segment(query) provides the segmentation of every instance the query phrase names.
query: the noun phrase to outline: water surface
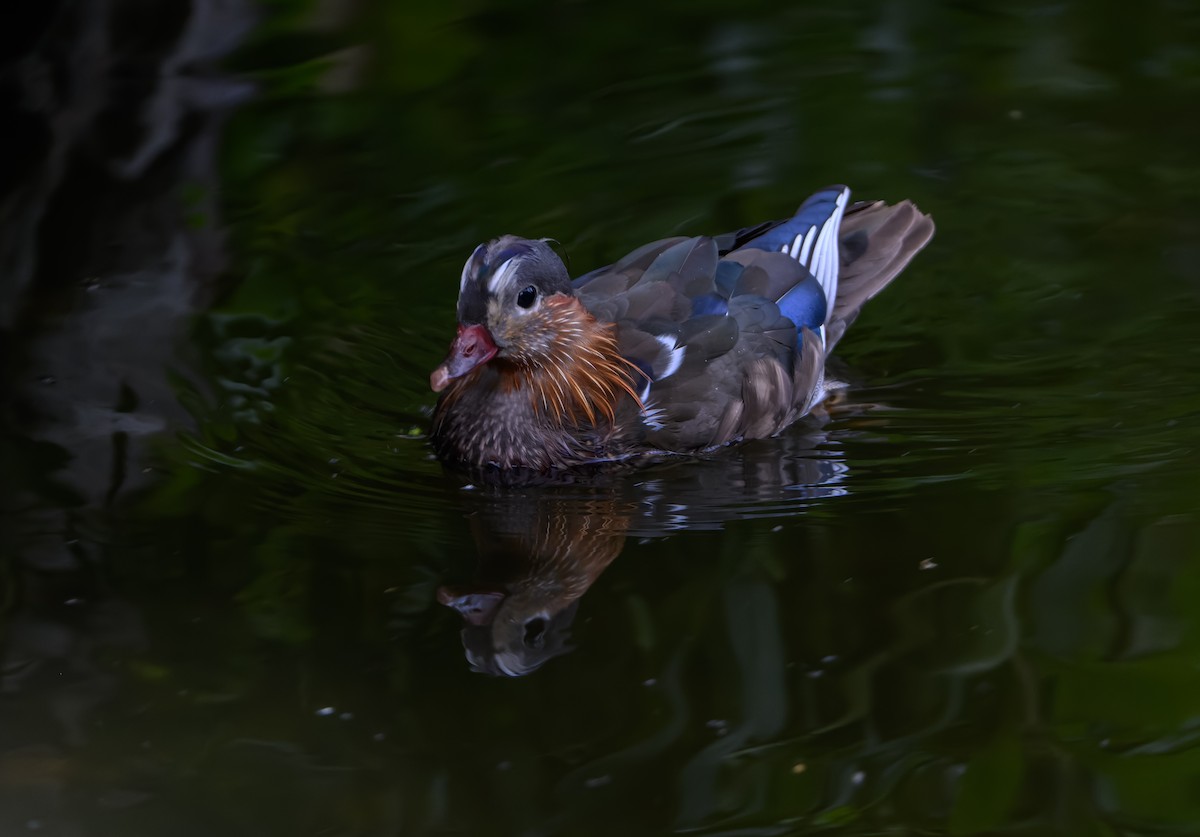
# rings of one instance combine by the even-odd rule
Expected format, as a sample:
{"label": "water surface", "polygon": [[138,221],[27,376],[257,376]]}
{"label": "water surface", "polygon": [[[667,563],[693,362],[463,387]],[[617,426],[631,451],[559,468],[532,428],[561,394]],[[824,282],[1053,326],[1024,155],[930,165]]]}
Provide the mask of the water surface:
{"label": "water surface", "polygon": [[[76,835],[715,834],[1195,834],[1200,827],[1200,520],[1200,345],[1194,336],[1200,308],[1200,125],[1187,116],[1200,91],[1200,19],[1189,2],[966,4],[868,2],[851,9],[712,2],[682,4],[276,3],[257,9],[236,3],[65,5],[21,24],[5,59],[9,129],[2,230],[6,512],[0,561],[0,832]],[[812,189],[845,181],[859,198],[913,199],[938,222],[934,242],[848,332],[835,373],[853,386],[829,417],[706,459],[583,484],[499,491],[444,472],[427,448],[428,374],[447,350],[461,264],[480,240],[505,232],[559,238],[578,274],[665,234],[721,232],[790,212]]]}

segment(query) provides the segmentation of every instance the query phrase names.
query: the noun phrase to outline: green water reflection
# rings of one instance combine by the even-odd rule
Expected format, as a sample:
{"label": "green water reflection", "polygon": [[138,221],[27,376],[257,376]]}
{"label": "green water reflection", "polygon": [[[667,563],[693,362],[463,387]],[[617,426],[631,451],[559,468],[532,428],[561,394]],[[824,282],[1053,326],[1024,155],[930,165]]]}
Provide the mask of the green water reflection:
{"label": "green water reflection", "polygon": [[[1200,123],[1185,116],[1200,91],[1200,17],[1191,4],[870,2],[843,8],[760,3],[276,3],[221,62],[227,43],[177,66],[226,93],[179,100],[211,117],[178,124],[175,144],[137,146],[168,161],[133,178],[161,185],[151,211],[96,246],[77,244],[111,205],[150,205],[133,185],[71,168],[41,227],[7,235],[41,243],[19,317],[5,319],[10,522],[4,525],[0,817],[4,832],[102,835],[547,834],[1193,834],[1200,831],[1200,345],[1194,334],[1200,307]],[[719,232],[780,215],[826,182],[848,182],[860,197],[911,198],[937,219],[939,235],[891,290],[870,303],[839,349],[853,394],[828,420],[701,461],[574,486],[498,491],[444,473],[427,448],[428,374],[446,352],[462,262],[480,240],[505,232],[559,238],[577,274],[668,233]],[[124,310],[121,338],[73,342],[69,316],[116,287],[162,286],[174,276],[190,303]],[[117,144],[104,152],[132,167],[138,156]]]}

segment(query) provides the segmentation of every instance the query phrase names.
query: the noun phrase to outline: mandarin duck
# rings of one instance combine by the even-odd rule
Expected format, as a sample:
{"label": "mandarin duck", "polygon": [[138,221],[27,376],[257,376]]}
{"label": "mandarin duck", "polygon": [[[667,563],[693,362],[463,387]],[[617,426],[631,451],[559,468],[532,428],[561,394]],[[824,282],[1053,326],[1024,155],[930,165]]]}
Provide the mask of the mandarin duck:
{"label": "mandarin duck", "polygon": [[792,217],[713,237],[672,237],[644,245],[614,263],[571,280],[563,262],[546,241],[506,235],[478,246],[463,267],[457,308],[458,328],[447,358],[430,376],[433,390],[441,393],[433,415],[432,444],[442,460],[474,470],[505,475],[548,476],[592,465],[659,459],[668,454],[700,454],[737,441],[773,436],[813,409],[826,396],[825,360],[866,301],[883,289],[933,237],[934,222],[907,200],[891,206],[879,201],[849,203],[850,189],[838,185],[813,193]]}

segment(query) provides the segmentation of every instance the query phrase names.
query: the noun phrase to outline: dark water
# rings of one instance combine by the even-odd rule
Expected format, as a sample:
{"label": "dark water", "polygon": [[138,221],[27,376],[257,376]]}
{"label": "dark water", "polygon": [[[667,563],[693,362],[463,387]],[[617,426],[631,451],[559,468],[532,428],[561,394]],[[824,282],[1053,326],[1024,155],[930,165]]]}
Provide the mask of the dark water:
{"label": "dark water", "polygon": [[[5,405],[3,550],[0,573],[0,834],[106,835],[709,834],[1200,834],[1200,157],[1200,17],[1193,2],[768,4],[764,3],[387,3],[94,0],[4,13],[0,257]],[[837,374],[856,385],[828,419],[734,451],[595,484],[496,492],[444,474],[427,449],[428,377],[450,340],[459,268],[477,242],[505,231],[561,239],[578,273],[668,233],[716,233],[789,212],[811,189],[846,181],[859,197],[912,198],[939,223],[934,243],[848,333]]]}

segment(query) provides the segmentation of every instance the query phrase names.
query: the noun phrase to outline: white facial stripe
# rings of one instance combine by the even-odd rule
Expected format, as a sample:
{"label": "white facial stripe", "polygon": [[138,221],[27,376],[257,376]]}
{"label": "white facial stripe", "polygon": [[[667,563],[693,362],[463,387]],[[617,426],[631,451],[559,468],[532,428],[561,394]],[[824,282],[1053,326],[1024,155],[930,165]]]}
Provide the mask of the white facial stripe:
{"label": "white facial stripe", "polygon": [[518,264],[518,257],[512,257],[497,267],[488,281],[488,291],[494,295],[498,295],[509,281]]}
{"label": "white facial stripe", "polygon": [[673,374],[678,370],[682,363],[686,348],[683,346],[677,346],[675,339],[670,335],[657,335],[655,338],[669,353],[666,367],[661,374],[656,375],[655,379],[660,381],[668,377]]}

